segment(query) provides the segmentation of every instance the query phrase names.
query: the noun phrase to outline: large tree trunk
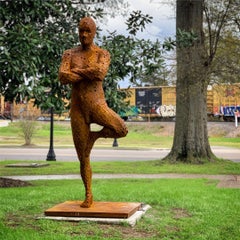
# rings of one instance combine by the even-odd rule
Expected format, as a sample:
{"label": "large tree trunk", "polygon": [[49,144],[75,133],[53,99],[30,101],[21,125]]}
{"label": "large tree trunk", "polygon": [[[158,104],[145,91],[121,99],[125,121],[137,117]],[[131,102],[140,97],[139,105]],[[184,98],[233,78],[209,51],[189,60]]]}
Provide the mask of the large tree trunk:
{"label": "large tree trunk", "polygon": [[177,82],[176,91],[177,95],[176,102],[176,121],[173,146],[170,153],[166,158],[171,161],[175,162],[175,161],[199,163],[207,161],[211,161],[215,159],[210,147],[208,139],[207,122],[207,108],[206,103],[208,79],[207,67],[204,63],[206,59],[204,51],[204,44],[202,27],[203,21],[202,14],[203,16],[202,0],[197,1],[185,0],[177,0],[177,29],[187,32],[194,31],[198,36],[198,40],[187,46],[183,46],[178,42],[182,40],[178,35],[177,38]]}

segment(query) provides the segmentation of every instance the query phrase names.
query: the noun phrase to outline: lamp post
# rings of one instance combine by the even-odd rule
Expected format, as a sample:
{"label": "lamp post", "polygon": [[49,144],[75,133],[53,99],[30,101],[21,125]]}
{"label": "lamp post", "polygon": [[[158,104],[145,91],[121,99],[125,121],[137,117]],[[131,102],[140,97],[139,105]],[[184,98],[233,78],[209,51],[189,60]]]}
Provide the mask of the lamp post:
{"label": "lamp post", "polygon": [[[53,146],[53,119],[54,121],[53,116],[53,114],[54,110],[52,106],[50,109],[50,142],[49,149],[46,160],[49,161],[56,161],[56,157]],[[45,91],[49,94],[50,93],[51,95],[51,91],[47,90],[49,91]]]}
{"label": "lamp post", "polygon": [[116,138],[115,137],[113,142],[112,147],[118,147],[118,143]]}
{"label": "lamp post", "polygon": [[50,111],[51,115],[50,120],[50,141],[49,152],[48,152],[46,160],[49,161],[56,161],[56,157],[53,147],[53,107],[51,107]]}

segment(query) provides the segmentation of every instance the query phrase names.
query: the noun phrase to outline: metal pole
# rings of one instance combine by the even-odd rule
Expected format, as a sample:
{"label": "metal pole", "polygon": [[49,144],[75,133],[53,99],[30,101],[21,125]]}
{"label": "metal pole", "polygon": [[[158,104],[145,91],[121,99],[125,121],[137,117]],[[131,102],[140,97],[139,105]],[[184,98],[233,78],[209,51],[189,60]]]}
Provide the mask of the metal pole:
{"label": "metal pole", "polygon": [[118,147],[118,143],[116,138],[115,137],[113,142],[112,147]]}
{"label": "metal pole", "polygon": [[237,129],[238,125],[238,112],[236,110],[234,114],[235,116],[235,126]]}
{"label": "metal pole", "polygon": [[50,161],[56,161],[56,157],[53,147],[53,107],[51,107],[51,111],[50,126],[50,142],[49,151],[47,155],[47,159],[45,160]]}

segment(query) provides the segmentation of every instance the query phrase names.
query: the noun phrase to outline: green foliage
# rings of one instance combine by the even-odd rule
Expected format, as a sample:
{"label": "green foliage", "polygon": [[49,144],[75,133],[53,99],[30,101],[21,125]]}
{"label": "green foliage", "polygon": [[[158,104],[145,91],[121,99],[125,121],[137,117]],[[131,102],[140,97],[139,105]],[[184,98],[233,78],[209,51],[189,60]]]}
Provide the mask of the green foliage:
{"label": "green foliage", "polygon": [[151,22],[151,17],[140,12],[133,12],[128,19],[127,23],[129,34],[128,36],[121,35],[117,35],[116,32],[110,32],[108,36],[104,36],[101,42],[102,47],[107,49],[111,55],[111,63],[109,71],[105,81],[104,82],[104,89],[106,98],[108,105],[116,111],[116,112],[127,111],[128,104],[123,101],[127,96],[127,92],[120,91],[116,91],[119,87],[118,82],[127,78],[135,85],[141,85],[145,82],[153,84],[155,79],[162,75],[165,68],[163,57],[163,48],[159,41],[153,42],[149,40],[135,38],[135,34],[140,30],[143,30],[147,23]]}
{"label": "green foliage", "polygon": [[166,38],[164,42],[163,47],[167,50],[173,50],[176,46],[180,48],[185,48],[192,47],[197,40],[198,40],[198,36],[197,35],[194,31],[186,31],[179,29],[177,29],[176,38],[176,40],[171,38]]}
{"label": "green foliage", "polygon": [[192,47],[196,42],[198,39],[198,38],[197,34],[193,31],[188,32],[180,29],[177,29],[176,39],[176,43],[177,47],[181,48]]}
{"label": "green foliage", "polygon": [[211,70],[212,74],[211,75],[211,84],[231,83],[229,84],[235,83],[239,83],[240,81],[239,77],[240,67],[240,60],[239,56],[240,48],[240,38],[236,36],[231,32],[226,32],[223,37],[220,38],[218,49],[216,53],[215,57],[212,63]]}
{"label": "green foliage", "polygon": [[[59,1],[49,0],[47,1],[23,0],[21,1],[1,1],[0,16],[0,44],[1,48],[0,57],[0,94],[4,95],[6,100],[13,101],[13,98],[18,102],[25,98],[35,98],[35,104],[42,108],[48,108],[54,105],[55,109],[61,111],[64,106],[61,98],[69,97],[69,86],[61,86],[57,80],[58,70],[62,53],[64,50],[76,45],[78,37],[76,30],[76,26],[80,18],[88,14],[96,18],[102,17],[104,12],[100,9],[94,9],[86,8],[85,4],[75,2],[67,0]],[[46,87],[51,89],[51,98],[45,94]]]}
{"label": "green foliage", "polygon": [[140,11],[133,11],[128,19],[126,23],[128,27],[127,30],[129,30],[129,33],[133,35],[137,35],[136,34],[139,30],[143,31],[144,30],[147,23],[151,23],[152,17],[147,14],[145,15]]}
{"label": "green foliage", "polygon": [[[105,13],[98,6],[104,7],[106,11],[110,9],[103,0],[101,4],[94,5],[100,1],[71,1],[67,0],[59,1],[50,0],[48,1],[23,0],[21,1],[1,1],[0,20],[1,27],[0,32],[0,44],[1,48],[0,59],[0,94],[4,95],[6,100],[13,101],[13,98],[18,102],[26,97],[35,99],[35,104],[44,110],[54,106],[55,112],[62,112],[66,106],[62,100],[64,98],[69,99],[71,91],[69,86],[61,86],[57,78],[59,66],[62,54],[65,49],[71,48],[78,43],[78,35],[76,29],[77,24],[80,18],[86,15],[90,15],[96,19],[102,18]],[[112,62],[109,73],[105,82],[104,88],[109,106],[118,112],[127,110],[127,104],[123,101],[126,96],[124,92],[118,90],[118,82],[129,76],[132,82],[136,82],[136,79],[142,79],[146,76],[151,76],[162,68],[161,47],[159,42],[154,43],[133,38],[137,31],[143,31],[146,25],[151,22],[152,17],[142,14],[140,10],[132,13],[126,23],[130,34],[129,37],[121,36],[111,33],[102,40],[102,45],[111,52]],[[119,1],[111,1],[112,8],[119,6]],[[46,94],[46,89],[51,89],[50,94]],[[120,4],[125,4],[121,0]]]}

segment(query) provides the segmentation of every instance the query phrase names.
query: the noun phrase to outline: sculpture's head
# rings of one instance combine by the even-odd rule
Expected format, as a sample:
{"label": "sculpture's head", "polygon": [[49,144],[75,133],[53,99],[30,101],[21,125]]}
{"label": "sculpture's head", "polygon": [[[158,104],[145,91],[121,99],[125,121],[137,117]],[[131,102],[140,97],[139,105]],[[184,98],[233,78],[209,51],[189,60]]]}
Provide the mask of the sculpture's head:
{"label": "sculpture's head", "polygon": [[96,25],[93,19],[89,17],[85,17],[80,20],[78,28],[79,32],[79,39],[83,47],[84,46],[88,46],[92,44],[93,42],[94,37],[96,33]]}

